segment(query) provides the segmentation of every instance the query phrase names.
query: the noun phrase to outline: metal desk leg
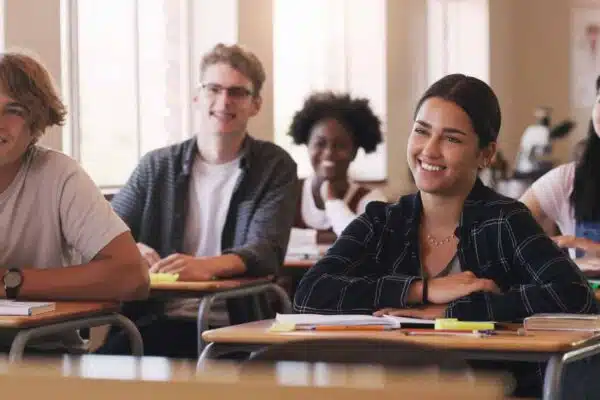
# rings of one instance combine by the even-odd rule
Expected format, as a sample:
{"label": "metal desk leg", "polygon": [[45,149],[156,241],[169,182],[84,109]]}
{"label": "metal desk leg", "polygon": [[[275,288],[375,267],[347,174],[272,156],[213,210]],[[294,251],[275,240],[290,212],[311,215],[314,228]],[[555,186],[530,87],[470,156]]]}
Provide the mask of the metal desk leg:
{"label": "metal desk leg", "polygon": [[246,352],[250,354],[265,347],[267,345],[257,344],[246,344],[224,343],[208,343],[198,358],[197,369],[201,369],[206,364],[213,360],[217,360],[220,356],[236,352]]}
{"label": "metal desk leg", "polygon": [[557,400],[561,398],[561,382],[563,375],[564,364],[563,359],[563,355],[553,355],[547,363],[543,385],[543,399],[548,400]]}
{"label": "metal desk leg", "polygon": [[114,324],[120,325],[122,329],[126,332],[129,338],[130,342],[132,355],[140,357],[144,355],[144,346],[142,337],[140,332],[135,324],[131,320],[124,316],[120,314],[114,314]]}
{"label": "metal desk leg", "polygon": [[23,329],[19,331],[13,340],[9,354],[9,362],[12,362],[21,360],[27,343],[32,339],[79,329],[104,325],[116,324],[122,327],[129,337],[131,342],[132,354],[136,356],[143,356],[143,343],[141,335],[134,323],[122,315],[117,313],[107,314],[108,315],[93,316],[67,321],[59,322],[47,325]]}
{"label": "metal desk leg", "polygon": [[214,301],[223,299],[236,298],[247,296],[256,296],[272,290],[278,296],[281,302],[283,313],[292,313],[292,307],[291,302],[286,292],[281,287],[274,283],[270,282],[264,284],[242,287],[215,293],[204,296],[201,300],[198,311],[197,326],[198,344],[197,342],[198,355],[200,355],[206,345],[202,338],[202,333],[208,329],[208,319],[210,310]]}

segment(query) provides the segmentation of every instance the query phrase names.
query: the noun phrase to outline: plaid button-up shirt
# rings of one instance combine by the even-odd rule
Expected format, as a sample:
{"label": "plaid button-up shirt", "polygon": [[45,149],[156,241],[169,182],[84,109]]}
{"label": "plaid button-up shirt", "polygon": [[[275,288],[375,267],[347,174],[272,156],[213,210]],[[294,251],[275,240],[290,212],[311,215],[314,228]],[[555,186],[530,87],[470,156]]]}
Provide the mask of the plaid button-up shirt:
{"label": "plaid button-up shirt", "polygon": [[[455,233],[459,240],[457,253],[461,269],[472,271],[477,277],[492,279],[503,293],[476,292],[447,304],[446,316],[464,320],[495,321],[520,321],[525,317],[537,313],[598,313],[598,307],[592,290],[575,264],[542,230],[522,203],[500,195],[485,186],[478,180],[465,202],[459,226]],[[369,203],[366,211],[349,225],[323,258],[305,274],[298,287],[294,301],[295,312],[328,314],[351,313],[370,313],[385,307],[406,308],[409,285],[422,276],[418,245],[419,220],[422,208],[420,196],[415,194],[402,197],[395,205],[378,202]],[[544,363],[495,362],[479,362],[479,367],[507,369],[513,373],[521,390],[533,390],[541,394]]]}
{"label": "plaid button-up shirt", "polygon": [[[598,311],[593,291],[571,259],[544,233],[523,204],[500,195],[485,186],[478,180],[465,202],[459,226],[456,232],[459,241],[457,253],[462,271],[471,270],[477,277],[494,280],[503,293],[477,292],[450,302],[446,312],[446,316],[467,320],[517,321],[535,313],[594,313]],[[365,213],[352,222],[323,258],[305,274],[296,292],[294,307],[297,312],[334,313],[369,313],[385,307],[406,308],[408,290],[413,281],[421,278],[421,267],[418,248],[418,228],[422,205],[419,194],[403,196],[396,204],[390,205],[379,202],[370,203]]]}
{"label": "plaid button-up shirt", "polygon": [[[295,211],[297,178],[296,165],[286,151],[272,143],[257,140],[247,136],[244,142],[240,162],[241,173],[234,190],[230,204],[223,204],[228,210],[223,232],[214,232],[222,236],[222,252],[236,254],[244,260],[247,270],[247,275],[254,276],[273,274],[283,263]],[[186,208],[193,161],[198,152],[195,138],[178,144],[153,151],[144,156],[124,187],[112,200],[113,208],[129,227],[136,241],[145,243],[156,250],[162,258],[182,250]]]}

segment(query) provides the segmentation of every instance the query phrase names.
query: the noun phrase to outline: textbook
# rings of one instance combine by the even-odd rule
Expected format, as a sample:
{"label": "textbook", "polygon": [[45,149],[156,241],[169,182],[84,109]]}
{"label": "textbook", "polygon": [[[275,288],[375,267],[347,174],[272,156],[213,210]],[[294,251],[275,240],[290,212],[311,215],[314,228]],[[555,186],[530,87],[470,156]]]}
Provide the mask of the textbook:
{"label": "textbook", "polygon": [[533,330],[586,331],[600,331],[600,315],[586,314],[565,314],[558,313],[556,314],[538,314],[525,318],[523,323],[525,330]]}
{"label": "textbook", "polygon": [[55,310],[55,302],[29,302],[9,300],[0,300],[0,316],[31,316],[53,311]]}
{"label": "textbook", "polygon": [[274,325],[270,330],[277,331],[308,330],[318,330],[326,327],[335,330],[349,329],[363,327],[370,327],[385,330],[413,327],[428,328],[433,328],[435,324],[435,320],[429,320],[413,318],[389,316],[376,317],[369,315],[329,315],[307,314],[277,314]]}

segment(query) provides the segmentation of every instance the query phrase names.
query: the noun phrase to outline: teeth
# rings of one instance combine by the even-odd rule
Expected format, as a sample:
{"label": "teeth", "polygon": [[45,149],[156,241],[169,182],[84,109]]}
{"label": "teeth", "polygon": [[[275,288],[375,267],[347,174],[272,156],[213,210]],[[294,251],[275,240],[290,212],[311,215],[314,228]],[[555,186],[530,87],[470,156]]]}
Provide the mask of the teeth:
{"label": "teeth", "polygon": [[335,166],[335,163],[331,161],[322,161],[322,166],[327,167],[331,167]]}
{"label": "teeth", "polygon": [[445,169],[445,167],[437,166],[425,163],[426,162],[421,162],[421,164],[422,168],[428,171],[440,171],[444,169]]}

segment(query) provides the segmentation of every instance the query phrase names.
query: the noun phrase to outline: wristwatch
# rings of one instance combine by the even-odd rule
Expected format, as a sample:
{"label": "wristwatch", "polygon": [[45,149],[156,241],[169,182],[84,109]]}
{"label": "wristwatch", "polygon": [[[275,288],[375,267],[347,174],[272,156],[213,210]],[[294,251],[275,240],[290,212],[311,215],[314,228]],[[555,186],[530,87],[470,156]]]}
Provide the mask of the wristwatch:
{"label": "wristwatch", "polygon": [[23,283],[23,274],[21,270],[17,268],[12,268],[7,270],[4,274],[2,278],[7,299],[16,299],[18,295],[20,288]]}

